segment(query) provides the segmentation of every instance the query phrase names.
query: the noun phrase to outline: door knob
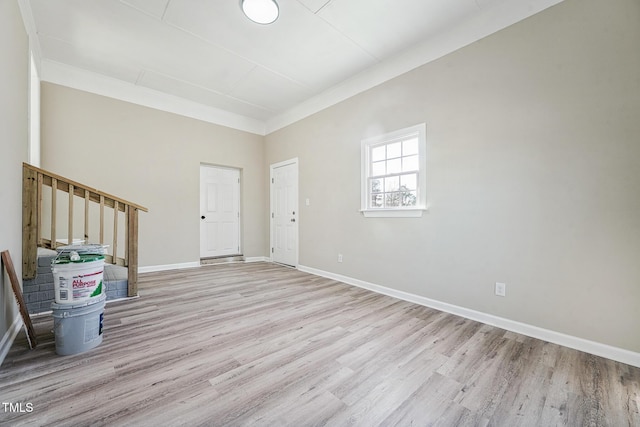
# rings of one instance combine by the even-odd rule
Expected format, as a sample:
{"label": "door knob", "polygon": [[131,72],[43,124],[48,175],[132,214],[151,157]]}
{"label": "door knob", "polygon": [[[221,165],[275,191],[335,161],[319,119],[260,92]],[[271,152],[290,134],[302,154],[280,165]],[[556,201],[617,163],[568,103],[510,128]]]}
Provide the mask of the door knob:
{"label": "door knob", "polygon": [[201,219],[205,219],[205,218],[204,214],[202,217],[201,215]]}
{"label": "door knob", "polygon": [[291,222],[295,222],[295,218],[293,218],[292,217]]}

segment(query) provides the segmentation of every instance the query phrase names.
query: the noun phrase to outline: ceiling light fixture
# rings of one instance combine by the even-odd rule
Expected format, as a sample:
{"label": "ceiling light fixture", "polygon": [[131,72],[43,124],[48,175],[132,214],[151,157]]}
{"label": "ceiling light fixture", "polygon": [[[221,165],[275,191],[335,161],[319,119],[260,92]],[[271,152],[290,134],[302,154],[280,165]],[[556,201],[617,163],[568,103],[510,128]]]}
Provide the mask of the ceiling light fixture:
{"label": "ceiling light fixture", "polygon": [[261,24],[270,24],[276,21],[279,15],[279,7],[275,0],[241,0],[241,6],[244,13],[248,18],[254,22]]}

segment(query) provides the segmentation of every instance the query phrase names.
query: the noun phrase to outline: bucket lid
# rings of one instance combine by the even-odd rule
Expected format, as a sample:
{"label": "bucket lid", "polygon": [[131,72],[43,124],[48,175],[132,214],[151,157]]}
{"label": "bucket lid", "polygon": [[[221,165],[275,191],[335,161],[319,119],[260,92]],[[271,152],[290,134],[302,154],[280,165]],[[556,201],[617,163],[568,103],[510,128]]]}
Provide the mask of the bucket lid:
{"label": "bucket lid", "polygon": [[57,247],[56,250],[61,255],[70,253],[71,252],[76,252],[80,254],[105,254],[108,245],[96,244],[72,244],[74,245],[69,245]]}
{"label": "bucket lid", "polygon": [[52,263],[57,265],[66,264],[86,263],[100,260],[104,260],[104,256],[97,254],[78,254],[80,259],[74,260],[71,259],[70,255],[66,254],[61,255],[53,260]]}

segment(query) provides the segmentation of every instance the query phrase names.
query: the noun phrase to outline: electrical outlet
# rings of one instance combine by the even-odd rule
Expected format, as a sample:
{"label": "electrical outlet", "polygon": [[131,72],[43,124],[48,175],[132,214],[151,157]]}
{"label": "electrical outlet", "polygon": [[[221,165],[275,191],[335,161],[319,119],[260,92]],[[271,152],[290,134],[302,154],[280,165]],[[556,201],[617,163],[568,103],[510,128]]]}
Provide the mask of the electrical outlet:
{"label": "electrical outlet", "polygon": [[341,263],[343,262],[343,255],[339,253],[337,259],[338,262]]}
{"label": "electrical outlet", "polygon": [[496,282],[495,285],[495,295],[505,297],[506,295],[506,284],[504,283]]}
{"label": "electrical outlet", "polygon": [[308,198],[306,198],[305,202],[306,206],[310,206],[310,199]]}

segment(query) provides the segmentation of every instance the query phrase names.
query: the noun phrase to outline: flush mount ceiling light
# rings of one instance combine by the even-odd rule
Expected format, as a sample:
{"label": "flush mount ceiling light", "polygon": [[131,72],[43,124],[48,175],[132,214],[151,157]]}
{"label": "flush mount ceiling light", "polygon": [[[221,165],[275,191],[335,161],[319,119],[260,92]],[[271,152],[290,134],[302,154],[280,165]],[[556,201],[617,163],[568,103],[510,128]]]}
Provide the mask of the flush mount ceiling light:
{"label": "flush mount ceiling light", "polygon": [[241,6],[244,13],[250,20],[260,24],[271,24],[279,17],[279,7],[275,0],[241,0]]}

